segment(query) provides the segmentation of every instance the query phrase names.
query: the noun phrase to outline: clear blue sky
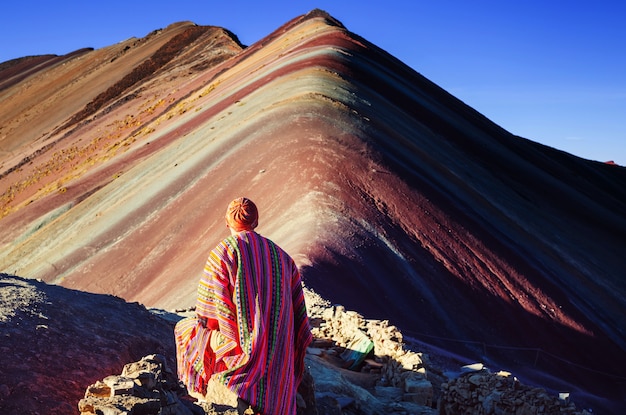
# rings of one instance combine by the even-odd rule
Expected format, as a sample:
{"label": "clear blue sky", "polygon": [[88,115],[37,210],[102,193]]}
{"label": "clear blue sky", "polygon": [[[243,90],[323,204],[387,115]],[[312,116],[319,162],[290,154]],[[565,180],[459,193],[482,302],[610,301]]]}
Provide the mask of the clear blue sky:
{"label": "clear blue sky", "polygon": [[235,33],[244,44],[252,44],[292,18],[316,8],[326,10],[349,29],[387,51],[510,132],[585,158],[601,161],[612,160],[626,167],[626,1],[536,0],[403,0],[338,0],[328,1],[289,0],[277,1],[195,0],[65,1],[17,1],[4,3],[0,19],[0,62],[23,56],[39,54],[64,54],[83,47],[101,48],[132,37],[142,37],[152,31],[178,21],[189,20],[199,24],[225,27]]}

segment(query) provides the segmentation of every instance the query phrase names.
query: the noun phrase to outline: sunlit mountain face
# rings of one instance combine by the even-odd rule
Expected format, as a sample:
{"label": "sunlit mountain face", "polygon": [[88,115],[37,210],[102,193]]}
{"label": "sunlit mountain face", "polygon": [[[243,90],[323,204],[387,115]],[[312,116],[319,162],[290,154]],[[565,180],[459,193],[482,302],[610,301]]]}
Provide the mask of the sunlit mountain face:
{"label": "sunlit mountain face", "polygon": [[0,271],[94,293],[108,293],[157,308],[191,307],[207,253],[227,232],[223,214],[229,201],[243,194],[256,202],[261,215],[258,231],[284,247],[297,261],[306,284],[328,299],[373,318],[388,319],[408,337],[498,369],[512,370],[527,382],[573,392],[598,405],[620,404],[626,390],[618,368],[626,368],[626,168],[587,160],[512,135],[322,11],[316,10],[290,21],[255,44],[245,47],[227,30],[184,22],[97,50],[84,49],[64,56],[29,57],[0,64]]}

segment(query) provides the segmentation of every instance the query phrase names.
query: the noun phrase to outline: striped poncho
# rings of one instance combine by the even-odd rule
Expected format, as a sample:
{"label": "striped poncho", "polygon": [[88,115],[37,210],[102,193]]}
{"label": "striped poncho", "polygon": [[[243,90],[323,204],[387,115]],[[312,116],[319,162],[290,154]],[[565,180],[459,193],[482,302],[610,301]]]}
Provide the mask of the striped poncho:
{"label": "striped poncho", "polygon": [[196,312],[199,319],[206,319],[208,330],[195,323],[177,326],[178,362],[179,376],[189,387],[204,394],[209,376],[213,377],[264,414],[296,414],[296,392],[304,371],[304,354],[312,339],[308,321],[300,275],[292,258],[272,241],[252,231],[243,231],[225,239],[210,253],[198,289]]}

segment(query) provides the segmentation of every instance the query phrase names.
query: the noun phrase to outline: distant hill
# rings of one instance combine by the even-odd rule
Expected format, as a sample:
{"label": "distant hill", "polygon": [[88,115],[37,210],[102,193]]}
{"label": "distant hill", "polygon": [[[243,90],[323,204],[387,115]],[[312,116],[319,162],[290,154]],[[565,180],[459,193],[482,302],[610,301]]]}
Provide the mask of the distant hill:
{"label": "distant hill", "polygon": [[260,232],[277,242],[297,260],[306,284],[327,298],[373,318],[388,319],[413,338],[493,366],[521,373],[527,381],[573,392],[599,408],[624,407],[624,378],[619,369],[626,367],[626,258],[626,167],[585,160],[509,133],[390,55],[349,30],[327,13],[316,10],[291,20],[253,45],[245,47],[226,29],[183,22],[108,47],[52,57],[36,57],[0,65],[0,271],[88,292],[111,294],[152,307],[169,308],[193,305],[196,285],[208,252],[225,234],[223,211],[231,199],[245,194],[260,208]]}

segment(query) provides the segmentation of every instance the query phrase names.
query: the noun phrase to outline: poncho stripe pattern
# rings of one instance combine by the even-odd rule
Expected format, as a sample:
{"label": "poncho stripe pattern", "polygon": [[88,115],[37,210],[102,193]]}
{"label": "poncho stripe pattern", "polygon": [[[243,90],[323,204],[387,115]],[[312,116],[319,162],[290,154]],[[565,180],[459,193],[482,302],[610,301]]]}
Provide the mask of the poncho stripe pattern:
{"label": "poncho stripe pattern", "polygon": [[[304,371],[304,354],[312,339],[308,321],[299,271],[291,257],[272,241],[252,231],[244,231],[224,239],[210,254],[198,287],[196,311],[199,318],[206,318],[208,330],[212,332],[210,341],[211,347],[204,355],[205,376],[213,376],[243,399],[266,415],[277,414],[296,414],[296,392]],[[187,365],[181,368],[179,363],[179,375],[184,382],[186,377],[181,375],[181,370],[192,376],[203,373]],[[179,343],[177,338],[177,343],[188,351],[195,350],[194,341]],[[198,386],[206,385],[206,380],[186,380]],[[200,335],[198,341],[206,342],[204,336]]]}

